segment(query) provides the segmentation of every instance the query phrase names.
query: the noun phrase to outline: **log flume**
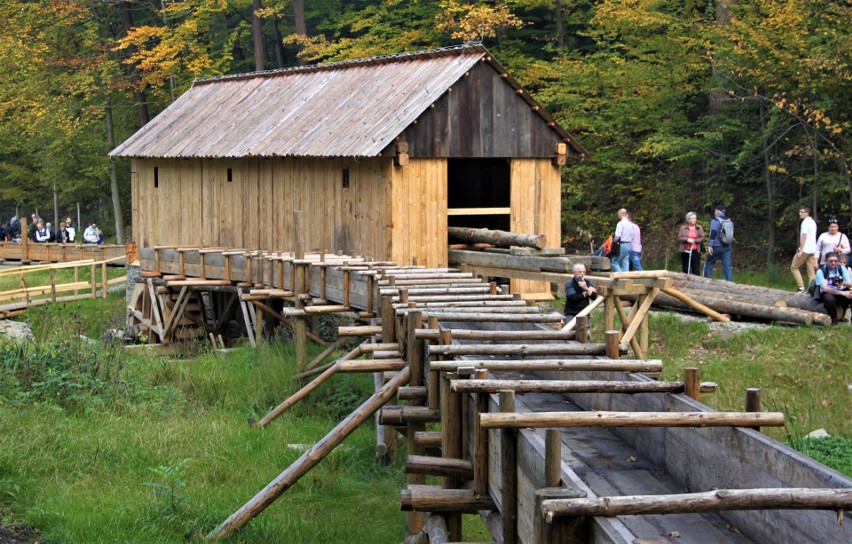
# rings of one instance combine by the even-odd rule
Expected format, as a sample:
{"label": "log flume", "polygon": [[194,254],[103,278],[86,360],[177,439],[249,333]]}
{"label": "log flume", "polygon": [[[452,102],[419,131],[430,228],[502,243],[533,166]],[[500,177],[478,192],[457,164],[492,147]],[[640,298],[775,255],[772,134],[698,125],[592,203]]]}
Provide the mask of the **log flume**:
{"label": "log flume", "polygon": [[[698,369],[687,369],[681,382],[658,382],[655,378],[666,361],[648,360],[647,299],[671,287],[671,278],[610,278],[608,297],[613,297],[596,312],[578,319],[570,334],[548,320],[517,319],[537,314],[498,310],[520,307],[502,303],[515,298],[494,284],[457,282],[452,269],[435,270],[368,261],[350,256],[207,252],[145,249],[141,252],[143,270],[149,273],[139,284],[141,308],[149,288],[172,294],[205,291],[218,298],[215,307],[243,324],[255,343],[263,340],[263,314],[292,323],[298,352],[309,339],[310,306],[363,323],[342,329],[347,336],[364,338],[363,344],[341,357],[299,362],[309,390],[315,390],[343,370],[373,373],[376,393],[299,459],[281,473],[208,535],[212,539],[225,538],[245,526],[323,459],[356,426],[374,419],[377,433],[376,455],[389,462],[397,452],[407,452],[407,486],[400,494],[400,508],[406,512],[406,531],[436,541],[460,541],[464,514],[479,513],[495,541],[533,543],[606,541],[624,543],[682,535],[695,542],[852,542],[852,524],[837,525],[838,512],[848,509],[852,480],[780,444],[756,429],[785,423],[783,414],[761,411],[753,398],[745,412],[717,412],[700,403],[700,397],[716,391],[716,385],[701,381]],[[277,417],[308,395],[297,393],[264,418],[263,425],[283,424]],[[609,331],[590,333],[589,323],[602,317]],[[484,304],[443,307],[428,305],[450,303],[452,298]],[[629,292],[639,297],[630,308],[620,305]],[[141,316],[156,329],[157,317],[149,313]],[[174,302],[161,319],[180,311]],[[204,283],[224,279],[229,285]]]}

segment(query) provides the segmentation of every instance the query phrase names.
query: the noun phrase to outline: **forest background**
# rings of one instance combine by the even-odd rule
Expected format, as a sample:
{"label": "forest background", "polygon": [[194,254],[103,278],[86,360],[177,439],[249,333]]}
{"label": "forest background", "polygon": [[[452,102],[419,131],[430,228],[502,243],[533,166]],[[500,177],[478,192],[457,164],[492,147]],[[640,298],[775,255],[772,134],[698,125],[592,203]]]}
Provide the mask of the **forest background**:
{"label": "forest background", "polygon": [[482,41],[523,86],[592,154],[563,170],[563,246],[585,253],[613,231],[618,207],[628,207],[643,228],[646,259],[661,263],[676,251],[675,232],[687,211],[696,211],[706,227],[714,203],[723,202],[737,225],[736,266],[762,266],[786,261],[797,246],[798,207],[808,204],[819,222],[837,216],[845,233],[852,232],[852,141],[851,1],[763,0],[512,0],[479,2],[459,0],[265,0],[3,1],[0,7],[0,216],[4,222],[18,208],[23,215],[37,209],[51,221],[56,187],[58,214],[74,216],[79,202],[84,224],[94,220],[121,243],[129,238],[129,162],[109,160],[106,153],[169,105],[195,78],[279,68]]}

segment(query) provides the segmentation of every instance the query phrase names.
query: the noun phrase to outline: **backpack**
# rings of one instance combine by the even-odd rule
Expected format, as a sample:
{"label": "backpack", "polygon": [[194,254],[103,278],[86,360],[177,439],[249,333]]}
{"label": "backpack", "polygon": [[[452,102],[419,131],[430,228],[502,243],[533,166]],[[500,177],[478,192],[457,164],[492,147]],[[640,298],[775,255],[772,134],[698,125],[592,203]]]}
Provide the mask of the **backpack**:
{"label": "backpack", "polygon": [[719,239],[721,243],[725,245],[729,245],[733,242],[734,238],[734,225],[732,221],[728,218],[720,219]]}
{"label": "backpack", "polygon": [[[813,298],[817,300],[821,300],[821,292],[816,284],[816,279],[810,281],[810,283],[807,290],[808,294]],[[823,276],[827,281],[828,277],[828,271],[827,266],[828,265],[824,264],[819,267],[823,274]]]}
{"label": "backpack", "polygon": [[604,255],[611,258],[616,257],[620,255],[620,242],[619,238],[613,236],[609,236],[606,240],[603,245]]}

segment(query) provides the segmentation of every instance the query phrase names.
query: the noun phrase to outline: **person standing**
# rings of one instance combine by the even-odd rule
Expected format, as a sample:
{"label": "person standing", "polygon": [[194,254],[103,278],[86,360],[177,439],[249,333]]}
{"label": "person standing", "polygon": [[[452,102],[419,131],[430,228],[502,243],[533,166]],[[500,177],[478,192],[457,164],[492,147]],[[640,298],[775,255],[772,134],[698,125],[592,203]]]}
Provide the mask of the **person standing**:
{"label": "person standing", "polygon": [[50,236],[50,232],[40,220],[37,224],[34,236],[35,236],[35,241],[39,243],[44,243],[49,242]]}
{"label": "person standing", "polygon": [[705,239],[705,233],[703,227],[697,223],[697,216],[695,212],[688,212],[685,218],[687,222],[680,227],[677,238],[680,245],[682,272],[688,274],[701,275],[700,262],[701,247]]}
{"label": "person standing", "polygon": [[566,300],[564,310],[565,321],[569,322],[584,309],[598,296],[596,289],[589,280],[585,280],[586,269],[582,263],[578,263],[573,266],[573,277],[565,285]]}
{"label": "person standing", "polygon": [[838,306],[843,310],[841,316],[845,316],[846,311],[849,307],[852,293],[849,289],[850,285],[850,278],[847,268],[839,265],[839,260],[836,253],[831,252],[826,255],[826,263],[820,267],[815,276],[815,282],[817,286],[815,297],[823,303],[826,312],[831,319],[832,324],[837,324],[838,320],[837,310]]}
{"label": "person standing", "polygon": [[816,223],[810,215],[810,208],[806,206],[802,206],[799,210],[799,216],[802,221],[800,227],[799,245],[790,266],[793,277],[797,284],[798,289],[798,293],[804,293],[806,289],[801,273],[801,269],[804,265],[808,280],[808,286],[815,277],[817,247],[816,242],[816,238],[817,228]]}
{"label": "person standing", "polygon": [[99,244],[99,231],[97,227],[96,223],[92,223],[89,227],[86,228],[83,234],[84,239],[85,243],[90,244]]}
{"label": "person standing", "polygon": [[835,252],[840,257],[849,255],[850,251],[850,243],[848,237],[839,231],[839,221],[835,218],[828,219],[828,231],[821,234],[817,240],[816,245],[816,254],[819,258],[819,264],[824,264],[826,255],[830,252]]}
{"label": "person standing", "polygon": [[73,226],[72,218],[67,217],[65,221],[66,229],[68,233],[68,242],[72,244],[75,240],[76,234],[76,230]]}
{"label": "person standing", "polygon": [[59,229],[56,231],[55,240],[58,243],[66,243],[69,241],[67,228],[65,222],[59,222]]}
{"label": "person standing", "polygon": [[[714,268],[717,260],[721,261],[724,279],[728,281],[733,281],[732,264],[732,232],[729,239],[723,232],[723,222],[730,222],[726,215],[726,207],[722,204],[717,204],[714,208],[714,218],[711,222],[710,231],[710,238],[708,246],[708,255],[706,259],[704,270],[704,276],[708,278],[712,278]],[[733,226],[731,222],[731,230]]]}
{"label": "person standing", "polygon": [[624,272],[629,271],[630,252],[632,251],[632,241],[633,227],[627,217],[628,213],[626,209],[622,208],[618,212],[619,221],[616,227],[614,238],[619,240],[620,247],[619,256],[612,260],[611,266],[614,272]]}
{"label": "person standing", "polygon": [[642,253],[641,234],[640,228],[634,221],[633,213],[628,212],[627,217],[632,227],[632,235],[631,248],[629,260],[629,267],[631,271],[642,271],[641,258]]}

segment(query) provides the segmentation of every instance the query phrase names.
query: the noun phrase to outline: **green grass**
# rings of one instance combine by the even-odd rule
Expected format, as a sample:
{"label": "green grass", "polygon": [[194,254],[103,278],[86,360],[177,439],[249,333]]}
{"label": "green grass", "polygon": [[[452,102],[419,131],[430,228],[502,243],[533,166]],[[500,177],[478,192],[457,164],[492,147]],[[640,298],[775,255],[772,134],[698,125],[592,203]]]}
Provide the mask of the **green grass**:
{"label": "green grass", "polygon": [[[328,415],[350,410],[370,394],[373,379],[366,376],[335,377],[308,401],[262,429],[248,427],[247,419],[259,417],[296,390],[292,347],[284,341],[255,349],[239,348],[222,360],[209,351],[189,360],[131,356],[119,351],[114,356],[122,358],[120,380],[107,380],[104,389],[115,388],[110,396],[94,393],[70,404],[36,398],[24,403],[0,386],[0,503],[5,522],[21,522],[42,530],[45,538],[55,542],[168,542],[199,541],[303,453],[302,445],[315,443],[339,422]],[[401,466],[387,467],[375,459],[375,437],[369,425],[356,431],[346,442],[238,534],[234,542],[386,542],[403,540],[404,516],[399,510],[399,490],[405,485]],[[60,370],[71,374],[56,388],[75,380],[72,362]],[[56,344],[46,343],[38,349],[56,350]],[[161,493],[168,490],[173,501]]]}
{"label": "green grass", "polygon": [[847,387],[852,381],[852,364],[848,355],[852,349],[852,330],[848,327],[833,328],[769,326],[737,333],[733,335],[710,331],[706,323],[698,322],[684,322],[675,315],[652,315],[650,327],[652,338],[650,345],[651,357],[664,360],[663,380],[683,377],[683,368],[699,367],[702,381],[714,381],[719,385],[718,392],[702,396],[702,402],[714,408],[735,411],[744,410],[746,387],[760,387],[763,409],[786,412],[788,425],[783,429],[764,429],[766,433],[780,440],[797,439],[817,428],[825,428],[830,434],[852,439],[852,396]]}

